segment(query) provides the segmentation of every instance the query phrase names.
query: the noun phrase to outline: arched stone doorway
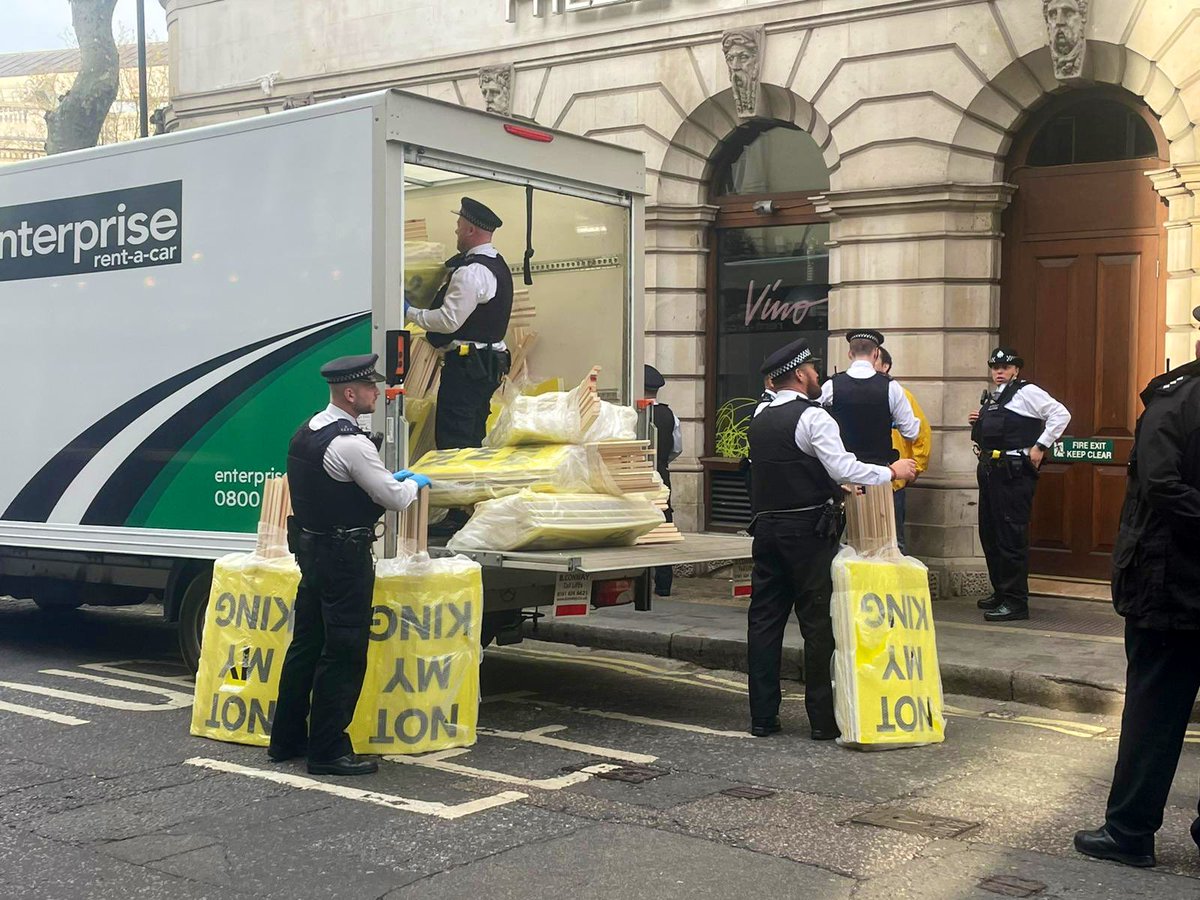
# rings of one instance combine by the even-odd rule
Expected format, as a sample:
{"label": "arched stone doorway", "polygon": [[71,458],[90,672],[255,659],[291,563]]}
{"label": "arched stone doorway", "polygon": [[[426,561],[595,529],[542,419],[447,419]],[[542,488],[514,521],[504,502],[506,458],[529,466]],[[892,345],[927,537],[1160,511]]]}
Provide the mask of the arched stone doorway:
{"label": "arched stone doorway", "polygon": [[1136,97],[1117,87],[1098,87],[1059,94],[1032,116],[1012,141],[1004,180],[1017,188],[1005,216],[1000,309],[1000,343],[1015,347],[1026,359],[1025,375],[1065,403],[1073,414],[1068,436],[1087,443],[1063,445],[1077,457],[1056,459],[1043,467],[1031,528],[1031,571],[1041,575],[1106,579],[1125,488],[1125,472],[1140,404],[1136,395],[1150,378],[1162,371],[1165,354],[1165,238],[1166,206],[1145,173],[1168,165],[1168,145],[1157,117]]}

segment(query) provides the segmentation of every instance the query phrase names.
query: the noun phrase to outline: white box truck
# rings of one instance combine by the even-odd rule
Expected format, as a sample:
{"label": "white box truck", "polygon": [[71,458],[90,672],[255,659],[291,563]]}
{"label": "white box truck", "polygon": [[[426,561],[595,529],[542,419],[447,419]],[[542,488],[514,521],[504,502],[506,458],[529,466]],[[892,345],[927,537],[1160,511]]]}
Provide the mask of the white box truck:
{"label": "white box truck", "polygon": [[[597,363],[610,399],[631,404],[640,395],[643,307],[642,252],[644,173],[641,153],[396,91],[387,91],[216,126],[0,167],[0,357],[5,375],[3,472],[0,478],[0,593],[32,598],[43,608],[134,603],[160,596],[166,617],[179,623],[182,654],[194,666],[213,559],[252,547],[263,480],[284,467],[288,437],[328,399],[317,368],[330,357],[373,350],[383,355],[386,332],[402,327],[407,246],[453,253],[454,211],[462,194],[484,201],[506,221],[496,244],[519,270],[528,238],[535,249],[530,292],[540,339],[530,364],[537,373],[575,383]],[[513,610],[550,604],[562,581],[593,578],[595,603],[619,596],[648,608],[648,571],[656,565],[749,557],[747,538],[690,534],[683,543],[616,550],[476,554],[485,567],[486,611],[512,633]],[[382,432],[382,409],[372,424]]]}

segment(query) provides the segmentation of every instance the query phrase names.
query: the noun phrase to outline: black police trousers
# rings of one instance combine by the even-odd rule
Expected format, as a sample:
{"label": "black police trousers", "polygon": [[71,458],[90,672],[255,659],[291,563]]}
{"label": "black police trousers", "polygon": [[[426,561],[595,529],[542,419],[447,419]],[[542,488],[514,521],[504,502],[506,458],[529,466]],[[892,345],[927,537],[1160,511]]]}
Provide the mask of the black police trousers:
{"label": "black police trousers", "polygon": [[[670,596],[673,584],[673,566],[660,566],[653,569],[654,591],[656,595],[665,597]],[[673,511],[669,506],[664,512],[666,522],[673,522]]]}
{"label": "black police trousers", "polygon": [[830,668],[835,645],[830,610],[832,590],[831,563],[838,549],[838,537],[817,537],[814,530],[823,510],[819,509],[784,515],[760,515],[755,522],[753,544],[752,596],[748,612],[748,665],[751,718],[758,719],[778,715],[781,702],[780,676],[783,638],[787,621],[794,611],[804,640],[803,657],[806,708],[812,729],[832,730],[836,726]]}
{"label": "black police trousers", "polygon": [[979,488],[979,530],[989,575],[996,597],[1015,609],[1024,610],[1028,605],[1029,528],[1033,500],[1039,476],[1030,459],[1022,457],[1005,457],[994,463],[981,460],[977,468],[977,481]]}
{"label": "black police trousers", "polygon": [[438,449],[481,447],[486,431],[486,424],[490,409],[490,400],[510,366],[509,352],[471,347],[466,355],[460,355],[457,350],[447,350],[441,372],[435,419],[435,444]]}
{"label": "black police trousers", "polygon": [[271,746],[285,749],[302,747],[307,742],[309,761],[326,762],[353,752],[346,730],[351,722],[365,674],[370,633],[374,568],[369,540],[343,541],[328,537],[317,537],[307,549],[297,549],[296,555],[302,575],[296,598],[293,637],[284,660],[271,734]]}
{"label": "black police trousers", "polygon": [[[1117,760],[1106,812],[1107,829],[1125,850],[1138,853],[1153,853],[1155,834],[1162,824],[1165,805],[1181,754],[1192,708],[1200,688],[1200,631],[1165,631],[1140,628],[1127,621],[1125,629],[1127,664],[1126,694]],[[1192,839],[1200,845],[1200,808],[1191,828]]]}

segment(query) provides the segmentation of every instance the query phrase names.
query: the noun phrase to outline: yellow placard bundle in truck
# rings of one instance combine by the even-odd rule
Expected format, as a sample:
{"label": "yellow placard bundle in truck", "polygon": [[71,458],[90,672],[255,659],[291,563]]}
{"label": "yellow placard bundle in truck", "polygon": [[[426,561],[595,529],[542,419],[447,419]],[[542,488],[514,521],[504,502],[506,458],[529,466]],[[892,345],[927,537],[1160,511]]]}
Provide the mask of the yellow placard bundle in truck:
{"label": "yellow placard bundle in truck", "polygon": [[634,409],[599,400],[596,394],[597,367],[579,386],[568,392],[557,391],[531,395],[523,393],[514,385],[505,385],[494,399],[499,402],[500,409],[484,440],[484,446],[493,448],[510,446],[544,444],[577,444],[615,440],[633,440],[636,436],[637,414]]}

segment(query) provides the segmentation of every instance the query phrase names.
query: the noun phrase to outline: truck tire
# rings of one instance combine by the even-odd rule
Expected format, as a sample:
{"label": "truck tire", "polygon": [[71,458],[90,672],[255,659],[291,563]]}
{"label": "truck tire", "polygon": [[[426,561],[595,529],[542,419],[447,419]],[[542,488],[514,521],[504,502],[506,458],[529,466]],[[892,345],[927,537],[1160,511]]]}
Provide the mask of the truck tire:
{"label": "truck tire", "polygon": [[212,568],[206,567],[194,574],[183,591],[179,607],[178,636],[181,655],[185,664],[192,673],[198,672],[204,621],[212,581]]}

